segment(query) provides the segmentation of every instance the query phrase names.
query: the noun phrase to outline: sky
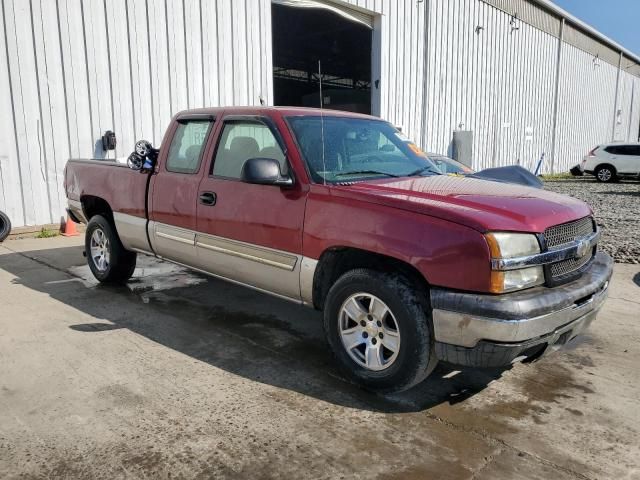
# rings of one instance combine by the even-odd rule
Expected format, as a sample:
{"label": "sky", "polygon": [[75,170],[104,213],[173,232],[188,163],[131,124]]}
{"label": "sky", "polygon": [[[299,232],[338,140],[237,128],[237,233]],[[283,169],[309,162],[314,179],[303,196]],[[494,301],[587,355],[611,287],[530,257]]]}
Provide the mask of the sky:
{"label": "sky", "polygon": [[640,57],[640,0],[553,0],[557,5],[581,20],[595,28]]}

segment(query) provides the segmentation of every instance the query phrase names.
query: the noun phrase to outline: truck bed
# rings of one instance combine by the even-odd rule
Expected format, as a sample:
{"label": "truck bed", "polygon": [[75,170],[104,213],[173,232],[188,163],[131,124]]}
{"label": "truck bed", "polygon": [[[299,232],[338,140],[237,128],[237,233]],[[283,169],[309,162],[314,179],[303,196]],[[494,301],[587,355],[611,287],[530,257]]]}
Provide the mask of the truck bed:
{"label": "truck bed", "polygon": [[149,175],[132,170],[126,165],[111,160],[85,159],[69,159],[65,169],[65,184],[70,206],[76,205],[81,208],[80,203],[84,197],[95,197],[105,200],[110,206],[112,210],[143,218],[146,217],[147,186]]}

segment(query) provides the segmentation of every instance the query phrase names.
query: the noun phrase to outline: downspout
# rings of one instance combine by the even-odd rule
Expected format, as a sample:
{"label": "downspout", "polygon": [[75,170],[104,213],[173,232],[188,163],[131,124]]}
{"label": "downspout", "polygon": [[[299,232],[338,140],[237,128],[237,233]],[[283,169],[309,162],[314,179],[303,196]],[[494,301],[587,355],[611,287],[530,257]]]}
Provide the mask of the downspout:
{"label": "downspout", "polygon": [[430,8],[430,0],[424,0],[425,9],[424,24],[423,47],[423,85],[421,113],[421,131],[420,146],[426,151],[427,147],[426,142],[426,127],[428,88],[428,82],[427,77],[428,71],[429,49],[428,34],[429,36]]}
{"label": "downspout", "polygon": [[628,126],[626,140],[629,141],[633,141],[632,138],[632,127],[634,110],[635,102],[635,91],[636,83],[632,81],[631,103],[631,105],[629,115]]}
{"label": "downspout", "polygon": [[611,141],[615,141],[615,131],[616,127],[617,115],[619,96],[620,85],[622,64],[623,58],[623,54],[624,53],[620,52],[619,60],[619,64],[617,73],[616,88],[614,108],[613,117],[612,128]]}
{"label": "downspout", "polygon": [[558,46],[557,50],[556,71],[555,79],[554,98],[553,110],[552,133],[551,158],[551,174],[555,173],[556,158],[557,138],[558,112],[559,100],[560,74],[561,72],[561,62],[564,39],[565,19],[561,17]]}

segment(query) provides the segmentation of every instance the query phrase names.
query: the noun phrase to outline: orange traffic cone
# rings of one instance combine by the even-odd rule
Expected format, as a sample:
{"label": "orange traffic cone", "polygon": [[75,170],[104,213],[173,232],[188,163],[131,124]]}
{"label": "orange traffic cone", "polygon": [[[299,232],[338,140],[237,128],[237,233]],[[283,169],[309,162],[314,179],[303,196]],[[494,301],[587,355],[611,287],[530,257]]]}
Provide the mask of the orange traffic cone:
{"label": "orange traffic cone", "polygon": [[76,223],[68,216],[65,224],[64,229],[61,235],[69,237],[70,236],[78,236],[79,234],[76,227]]}

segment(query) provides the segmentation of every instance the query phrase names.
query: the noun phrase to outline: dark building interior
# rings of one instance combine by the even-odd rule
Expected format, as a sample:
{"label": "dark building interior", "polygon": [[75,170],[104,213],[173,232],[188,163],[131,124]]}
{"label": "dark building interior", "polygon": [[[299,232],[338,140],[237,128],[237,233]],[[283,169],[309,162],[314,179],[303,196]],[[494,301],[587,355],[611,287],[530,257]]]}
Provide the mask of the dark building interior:
{"label": "dark building interior", "polygon": [[274,94],[275,105],[319,107],[320,103],[320,83],[319,66],[322,72],[323,108],[345,110],[371,114],[371,68],[372,30],[366,26],[325,9],[296,8],[273,4],[272,9]]}

